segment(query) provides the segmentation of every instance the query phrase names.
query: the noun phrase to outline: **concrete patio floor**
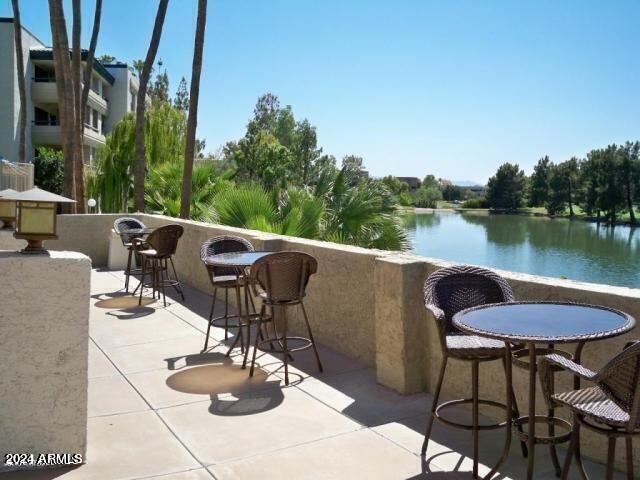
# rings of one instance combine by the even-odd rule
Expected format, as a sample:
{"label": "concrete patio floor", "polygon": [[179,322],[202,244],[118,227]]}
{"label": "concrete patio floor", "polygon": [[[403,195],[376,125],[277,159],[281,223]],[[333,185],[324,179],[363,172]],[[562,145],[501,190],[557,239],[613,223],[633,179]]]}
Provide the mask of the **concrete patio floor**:
{"label": "concrete patio floor", "polygon": [[[260,368],[252,379],[238,366],[242,359],[238,352],[230,358],[224,357],[223,332],[215,328],[209,351],[200,355],[211,297],[187,287],[184,305],[172,298],[166,308],[159,301],[137,308],[137,302],[123,295],[123,273],[93,270],[92,279],[89,362],[88,447],[86,464],[78,468],[8,473],[3,478],[30,479],[121,479],[156,478],[168,480],[241,479],[415,479],[419,478],[454,479],[471,478],[470,433],[436,424],[425,462],[419,455],[430,395],[401,396],[377,384],[374,370],[327,348],[319,348],[326,372],[318,374],[311,351],[296,353],[291,372],[292,385],[285,387],[279,359],[264,353],[259,359]],[[481,460],[491,466],[501,453],[504,431],[481,434]],[[498,478],[524,478],[526,464],[514,442],[509,459]],[[538,447],[536,478],[555,479],[546,448]],[[603,466],[586,462],[593,479],[605,477]],[[452,412],[461,419],[470,416],[464,409]],[[481,474],[489,471],[483,465]]]}

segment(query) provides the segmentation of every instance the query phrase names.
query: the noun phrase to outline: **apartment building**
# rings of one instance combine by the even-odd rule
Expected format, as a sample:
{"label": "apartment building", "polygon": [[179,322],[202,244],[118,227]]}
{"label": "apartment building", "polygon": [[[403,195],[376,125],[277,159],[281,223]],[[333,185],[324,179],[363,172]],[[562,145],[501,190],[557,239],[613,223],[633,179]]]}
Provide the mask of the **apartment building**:
{"label": "apartment building", "polygon": [[[61,134],[58,115],[59,106],[52,49],[44,44],[23,26],[22,31],[23,57],[25,64],[26,110],[27,121],[25,162],[33,162],[38,146],[61,147]],[[103,64],[94,59],[90,83],[90,90],[85,114],[84,149],[85,163],[93,166],[97,149],[105,144],[105,136],[124,115],[135,110],[139,82],[125,63]],[[13,18],[0,18],[0,156],[12,161],[17,161],[19,146],[19,123],[20,105],[13,25]],[[88,52],[83,51],[83,64]]]}

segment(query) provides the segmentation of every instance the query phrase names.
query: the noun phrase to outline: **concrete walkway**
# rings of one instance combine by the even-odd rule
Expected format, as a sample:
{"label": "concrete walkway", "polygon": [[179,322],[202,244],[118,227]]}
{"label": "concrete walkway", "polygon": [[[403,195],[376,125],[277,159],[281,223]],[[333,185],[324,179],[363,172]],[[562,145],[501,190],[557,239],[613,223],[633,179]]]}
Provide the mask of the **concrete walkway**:
{"label": "concrete walkway", "polygon": [[[419,455],[430,395],[401,396],[377,384],[374,370],[324,347],[319,350],[326,372],[318,375],[311,350],[296,354],[289,387],[285,387],[279,359],[264,353],[259,360],[260,368],[252,379],[240,367],[241,357],[239,351],[230,359],[224,356],[223,332],[216,328],[210,350],[200,355],[211,298],[187,287],[185,305],[172,299],[166,308],[159,302],[137,307],[137,300],[123,294],[124,277],[121,272],[94,271],[92,278],[89,360],[89,414],[87,463],[79,468],[5,474],[4,478],[29,479],[124,479],[155,478],[167,480],[242,479],[454,479],[471,478],[470,433],[436,424],[425,462]],[[498,457],[502,447],[503,431],[481,434],[481,459],[490,466]],[[516,443],[500,478],[524,478],[525,465]],[[540,446],[536,479],[552,479],[551,464],[545,449]],[[588,464],[593,478],[604,478],[601,465]],[[452,413],[460,419],[470,416],[463,409]],[[489,472],[483,465],[481,473]]]}

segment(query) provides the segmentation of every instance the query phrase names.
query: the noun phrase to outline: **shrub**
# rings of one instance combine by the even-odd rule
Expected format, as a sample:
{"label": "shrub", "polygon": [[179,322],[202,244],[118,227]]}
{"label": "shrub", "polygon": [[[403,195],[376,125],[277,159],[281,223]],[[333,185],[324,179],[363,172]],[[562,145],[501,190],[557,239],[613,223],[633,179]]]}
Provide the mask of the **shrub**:
{"label": "shrub", "polygon": [[36,156],[34,160],[34,182],[36,186],[53,193],[62,194],[63,188],[64,164],[64,158],[61,150],[44,147],[39,147],[36,152]]}
{"label": "shrub", "polygon": [[471,199],[467,200],[462,204],[462,208],[473,209],[484,209],[489,208],[489,204],[486,198],[476,198],[475,199]]}

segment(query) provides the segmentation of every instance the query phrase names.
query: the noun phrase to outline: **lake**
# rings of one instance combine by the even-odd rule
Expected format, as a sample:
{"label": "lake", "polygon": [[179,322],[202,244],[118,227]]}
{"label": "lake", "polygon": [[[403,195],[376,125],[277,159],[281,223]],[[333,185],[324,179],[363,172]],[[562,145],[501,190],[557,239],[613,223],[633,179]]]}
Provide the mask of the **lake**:
{"label": "lake", "polygon": [[597,283],[640,288],[640,229],[626,226],[607,226],[578,220],[556,219],[511,215],[491,215],[483,212],[473,213],[436,212],[432,213],[406,213],[403,218],[411,240],[413,253],[424,256],[518,272]]}

